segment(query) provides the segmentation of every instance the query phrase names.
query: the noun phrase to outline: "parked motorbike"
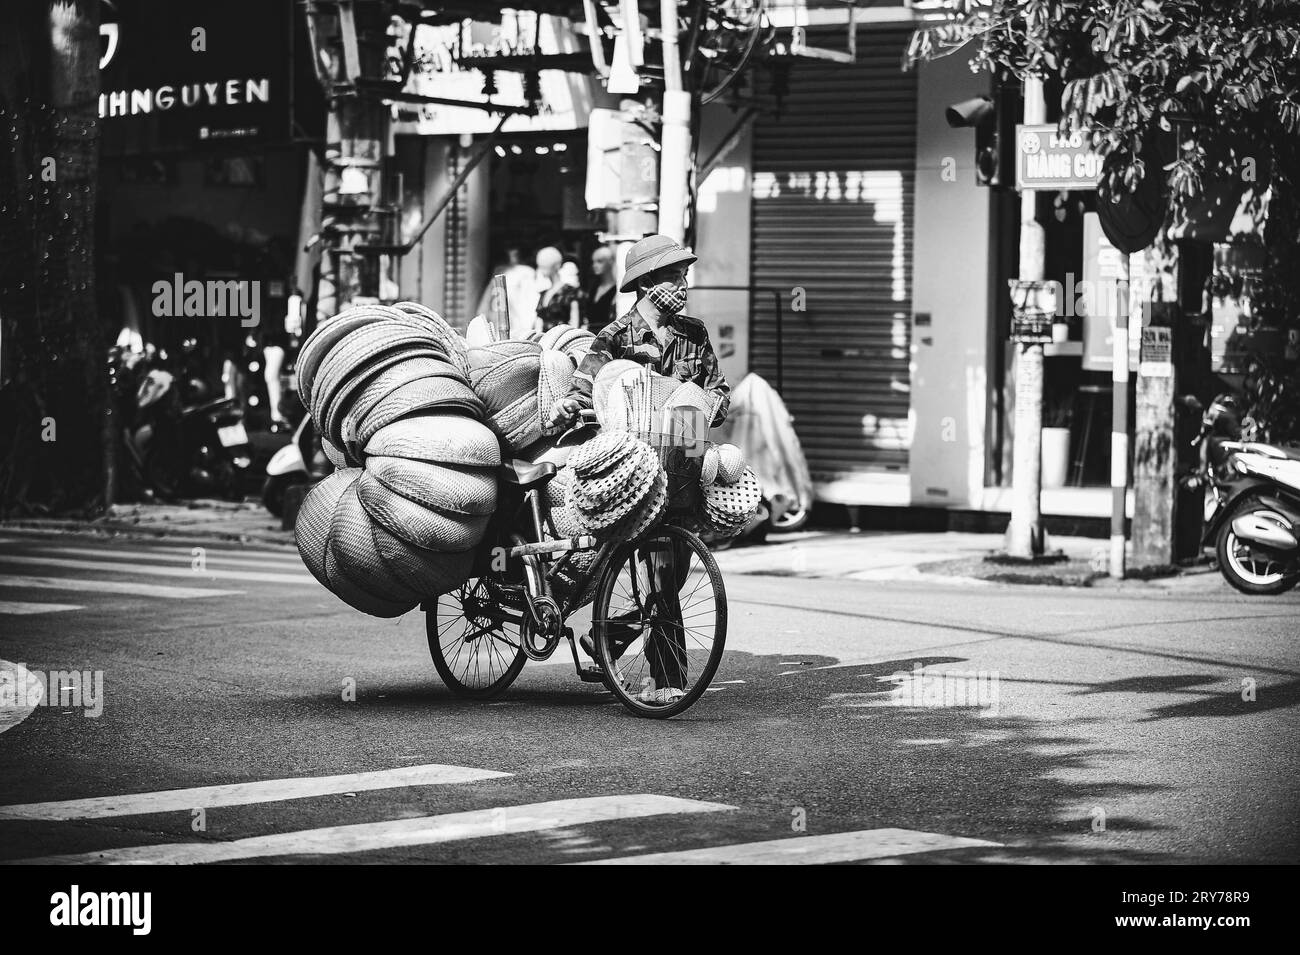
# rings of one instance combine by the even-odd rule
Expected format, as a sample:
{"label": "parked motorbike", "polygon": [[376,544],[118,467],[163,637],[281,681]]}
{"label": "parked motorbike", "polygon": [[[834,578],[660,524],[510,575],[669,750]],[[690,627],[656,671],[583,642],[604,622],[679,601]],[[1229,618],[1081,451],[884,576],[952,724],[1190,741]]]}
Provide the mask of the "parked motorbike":
{"label": "parked motorbike", "polygon": [[[1273,595],[1285,592],[1300,583],[1300,448],[1289,449],[1242,439],[1241,406],[1232,395],[1218,395],[1203,412],[1202,427],[1194,443],[1200,446],[1201,460],[1197,473],[1184,481],[1185,487],[1206,487],[1204,532],[1201,545],[1215,547],[1219,569],[1228,583],[1241,592],[1253,595]],[[1183,403],[1197,411],[1203,410],[1198,400],[1188,397]]]}
{"label": "parked motorbike", "polygon": [[236,398],[223,398],[186,405],[182,399],[182,388],[173,372],[157,366],[156,354],[147,353],[130,355],[114,354],[114,376],[122,422],[122,441],[128,462],[144,490],[164,498],[190,497],[215,494],[238,497],[240,476],[252,463],[248,438]]}
{"label": "parked motorbike", "polygon": [[333,468],[323,455],[311,417],[304,414],[289,443],[280,448],[271,458],[266,467],[266,478],[262,486],[262,502],[271,514],[277,517],[283,516],[285,496],[290,488],[299,484],[307,484],[329,473]]}

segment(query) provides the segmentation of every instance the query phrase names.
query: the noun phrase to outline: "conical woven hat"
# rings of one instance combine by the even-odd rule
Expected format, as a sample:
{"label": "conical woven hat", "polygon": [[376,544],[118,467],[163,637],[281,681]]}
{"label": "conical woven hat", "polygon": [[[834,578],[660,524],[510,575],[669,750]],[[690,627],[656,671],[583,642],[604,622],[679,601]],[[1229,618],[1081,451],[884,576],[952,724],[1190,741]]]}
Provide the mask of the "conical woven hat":
{"label": "conical woven hat", "polygon": [[[556,402],[567,396],[570,390],[575,369],[572,361],[562,352],[548,351],[542,353],[539,371],[537,391],[537,407],[541,420],[544,424]],[[562,426],[552,430],[564,430]]]}
{"label": "conical woven hat", "polygon": [[359,497],[368,514],[390,534],[412,545],[430,550],[459,552],[471,549],[481,541],[490,517],[451,517],[414,503],[391,491],[372,475],[363,472],[357,483]]}
{"label": "conical woven hat", "polygon": [[315,485],[306,495],[299,510],[294,527],[295,542],[304,563],[316,579],[328,588],[329,582],[325,574],[325,554],[329,540],[330,526],[338,503],[344,493],[360,478],[362,471],[356,468],[342,468]]}
{"label": "conical woven hat", "polygon": [[483,401],[489,415],[503,409],[525,395],[536,392],[542,353],[511,356],[504,358],[492,366],[470,369],[470,384]]}
{"label": "conical woven hat", "polygon": [[495,510],[497,495],[496,469],[485,468],[473,470],[439,465],[397,457],[369,456],[366,461],[366,472],[374,476],[389,489],[413,502],[451,516],[478,516],[491,514]]}
{"label": "conical woven hat", "polygon": [[368,324],[351,332],[338,341],[319,366],[312,394],[311,406],[314,418],[319,422],[326,420],[325,413],[336,394],[348,380],[353,380],[365,363],[375,358],[395,352],[420,347],[433,347],[429,337],[399,323],[385,320]]}
{"label": "conical woven hat", "polygon": [[610,388],[623,375],[631,371],[638,371],[641,367],[638,363],[625,359],[616,359],[605,363],[596,374],[593,385],[593,407],[599,415],[602,411],[607,400]]}
{"label": "conical woven hat", "polygon": [[752,469],[745,467],[739,481],[731,485],[721,484],[714,484],[704,490],[705,509],[712,514],[739,519],[747,518],[755,512],[761,503],[762,495],[761,485]]}
{"label": "conical woven hat", "polygon": [[357,425],[356,438],[348,444],[359,450],[365,448],[371,437],[387,425],[421,411],[437,410],[443,413],[461,413],[477,420],[482,415],[482,406],[477,397],[467,386],[448,378],[419,379],[403,385],[381,400]]}
{"label": "conical woven hat", "polygon": [[443,363],[450,373],[454,373],[454,367],[446,362],[439,352],[423,347],[411,349],[400,349],[364,362],[354,373],[345,378],[341,386],[336,389],[332,398],[324,408],[324,419],[318,423],[323,433],[329,435],[332,441],[341,446],[345,443],[343,436],[343,423],[355,406],[356,401],[366,388],[386,372],[416,361],[431,359]]}
{"label": "conical woven hat", "polygon": [[739,448],[730,444],[723,444],[716,447],[718,458],[717,480],[719,484],[730,485],[735,484],[740,481],[745,470],[745,463],[743,455]]}
{"label": "conical woven hat", "polygon": [[322,321],[302,345],[296,363],[296,371],[300,395],[305,406],[310,408],[312,403],[312,388],[318,367],[339,339],[362,326],[381,320],[384,316],[363,308],[352,308]]}
{"label": "conical woven hat", "polygon": [[455,589],[469,577],[472,571],[475,555],[472,550],[458,553],[430,551],[413,546],[390,534],[380,524],[372,523],[371,530],[374,544],[389,571],[407,587],[424,599],[430,599]]}
{"label": "conical woven hat", "polygon": [[[350,402],[350,406],[342,410],[342,418],[336,423],[340,443],[355,439],[360,422],[382,400],[404,385],[425,378],[445,378],[467,384],[467,380],[453,364],[439,354],[428,351],[406,357],[361,383],[365,386]],[[335,412],[331,409],[331,417],[326,420],[332,423]]]}
{"label": "conical woven hat", "polygon": [[383,455],[442,464],[489,468],[499,467],[502,462],[498,438],[483,424],[466,417],[444,414],[425,414],[411,416],[392,423],[376,432],[365,446],[365,455]]}
{"label": "conical woven hat", "polygon": [[359,467],[360,461],[351,457],[338,447],[334,446],[326,437],[321,436],[322,450],[326,457],[335,468]]}
{"label": "conical woven hat", "polygon": [[384,600],[369,593],[352,579],[342,568],[334,555],[333,548],[326,548],[326,573],[329,580],[329,589],[337,597],[355,609],[371,615],[386,618],[398,617],[412,609],[418,601],[408,600],[397,602]]}
{"label": "conical woven hat", "polygon": [[427,325],[435,336],[444,347],[448,355],[463,373],[468,373],[467,345],[465,341],[445,319],[435,311],[420,303],[412,302],[398,302],[393,306],[396,310],[418,318]]}
{"label": "conical woven hat", "polygon": [[337,587],[340,576],[375,600],[396,604],[409,604],[422,596],[404,585],[389,572],[375,545],[371,531],[373,522],[362,506],[355,483],[348,487],[337,505],[331,524],[327,569],[332,587]]}
{"label": "conical woven hat", "polygon": [[499,436],[511,453],[535,443],[543,436],[541,419],[538,414],[536,393],[530,391],[490,416],[485,423]]}
{"label": "conical woven hat", "polygon": [[719,458],[715,447],[707,447],[702,458],[700,480],[702,485],[706,487],[716,482],[719,464]]}
{"label": "conical woven hat", "polygon": [[627,433],[618,431],[602,432],[576,448],[569,458],[568,465],[577,476],[587,477],[604,472],[635,451],[637,440]]}

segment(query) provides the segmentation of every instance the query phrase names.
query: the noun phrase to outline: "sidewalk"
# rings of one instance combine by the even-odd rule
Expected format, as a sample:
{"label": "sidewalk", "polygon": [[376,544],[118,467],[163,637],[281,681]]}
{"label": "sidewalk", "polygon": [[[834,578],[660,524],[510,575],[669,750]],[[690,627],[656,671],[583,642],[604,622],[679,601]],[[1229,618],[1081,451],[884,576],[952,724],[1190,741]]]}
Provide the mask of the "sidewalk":
{"label": "sidewalk", "polygon": [[936,533],[867,531],[856,534],[840,531],[771,535],[767,544],[726,550],[716,554],[721,569],[728,574],[810,577],[874,581],[910,581],[981,587],[1017,584],[1099,587],[1156,587],[1177,590],[1209,570],[1208,565],[1152,580],[1113,580],[1104,573],[1109,547],[1107,540],[1079,537],[1051,537],[1048,548],[1065,553],[1066,561],[1033,568],[986,563],[983,557],[1002,548],[1003,535],[950,532]]}
{"label": "sidewalk", "polygon": [[293,547],[293,534],[280,528],[280,520],[272,516],[261,503],[201,499],[179,504],[141,504],[113,505],[105,516],[91,520],[44,518],[24,518],[0,522],[0,529],[33,530],[48,532],[87,533],[128,537],[166,537],[189,538]]}
{"label": "sidewalk", "polygon": [[[1209,569],[1203,566],[1174,576],[1149,580],[1114,581],[1103,574],[1109,542],[1094,538],[1052,537],[1050,547],[1064,552],[1068,562],[1035,568],[1031,580],[1023,567],[987,564],[983,558],[1003,545],[999,534],[866,531],[855,534],[842,531],[810,531],[770,536],[766,544],[718,551],[717,561],[725,574],[849,579],[867,581],[910,581],[982,587],[1022,583],[1075,586],[1179,588]],[[52,533],[90,533],[124,537],[201,539],[293,548],[293,535],[259,503],[200,500],[181,504],[138,504],[114,506],[105,517],[88,521],[31,518],[0,522],[0,530],[34,530]]]}

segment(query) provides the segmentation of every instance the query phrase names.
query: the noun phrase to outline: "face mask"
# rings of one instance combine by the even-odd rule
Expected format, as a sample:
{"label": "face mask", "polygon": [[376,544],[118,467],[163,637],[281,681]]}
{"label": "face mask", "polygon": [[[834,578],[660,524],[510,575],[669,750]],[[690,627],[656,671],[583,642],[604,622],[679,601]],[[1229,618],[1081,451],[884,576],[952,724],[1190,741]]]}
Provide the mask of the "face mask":
{"label": "face mask", "polygon": [[651,287],[646,294],[651,302],[661,313],[672,315],[680,313],[687,303],[688,292],[685,288],[670,282],[664,282]]}

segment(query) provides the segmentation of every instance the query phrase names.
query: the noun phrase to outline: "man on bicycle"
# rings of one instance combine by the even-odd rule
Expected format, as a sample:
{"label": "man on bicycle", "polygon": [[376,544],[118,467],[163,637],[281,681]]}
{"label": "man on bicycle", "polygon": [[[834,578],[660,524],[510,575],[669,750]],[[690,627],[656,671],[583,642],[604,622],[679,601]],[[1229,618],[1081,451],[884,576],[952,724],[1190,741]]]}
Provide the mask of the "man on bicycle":
{"label": "man on bicycle", "polygon": [[[711,426],[716,427],[727,418],[731,391],[718,363],[706,326],[700,320],[681,314],[687,302],[687,271],[698,258],[670,237],[653,234],[635,243],[628,252],[620,292],[638,292],[637,302],[627,314],[603,328],[574,375],[569,394],[554,404],[549,422],[553,427],[573,420],[584,409],[592,408],[592,387],[599,370],[610,361],[623,358],[638,362],[665,376],[697,384],[714,399]],[[680,622],[677,626],[656,626],[645,643],[657,702],[671,702],[685,693],[685,660]],[[655,597],[662,608],[680,610],[678,595],[687,568],[672,569],[687,556],[664,555],[649,557]],[[610,622],[610,636],[615,659],[640,635],[637,629]],[[594,646],[589,635],[580,641],[585,651],[594,658]]]}

